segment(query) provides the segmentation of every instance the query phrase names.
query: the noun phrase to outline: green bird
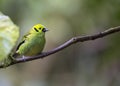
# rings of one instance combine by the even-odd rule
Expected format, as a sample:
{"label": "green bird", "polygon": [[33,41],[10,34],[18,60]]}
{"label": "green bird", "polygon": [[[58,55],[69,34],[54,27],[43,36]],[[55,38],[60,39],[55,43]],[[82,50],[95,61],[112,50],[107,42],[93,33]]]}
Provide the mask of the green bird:
{"label": "green bird", "polygon": [[34,25],[30,31],[29,30],[28,34],[24,35],[23,39],[22,40],[17,47],[16,51],[13,55],[13,57],[22,56],[20,55],[25,56],[34,56],[41,53],[45,45],[46,41],[45,36],[45,32],[46,32],[49,30],[46,28],[41,24],[36,24],[38,25]]}

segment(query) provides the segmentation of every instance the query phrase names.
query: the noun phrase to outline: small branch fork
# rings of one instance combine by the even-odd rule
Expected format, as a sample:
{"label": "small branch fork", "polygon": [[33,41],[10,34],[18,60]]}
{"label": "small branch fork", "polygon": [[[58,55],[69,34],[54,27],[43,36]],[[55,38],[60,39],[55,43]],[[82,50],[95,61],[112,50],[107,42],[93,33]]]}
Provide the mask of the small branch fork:
{"label": "small branch fork", "polygon": [[[30,61],[37,59],[44,58],[50,55],[60,51],[64,49],[65,48],[66,48],[71,45],[79,42],[83,42],[93,40],[104,37],[106,36],[120,31],[120,26],[112,28],[111,28],[102,32],[97,33],[92,35],[80,36],[74,37],[67,41],[61,45],[49,51],[41,53],[40,55],[30,57],[18,58],[14,59],[17,61],[13,61],[7,66],[13,65],[19,63]],[[0,65],[0,68],[4,68],[4,65]]]}

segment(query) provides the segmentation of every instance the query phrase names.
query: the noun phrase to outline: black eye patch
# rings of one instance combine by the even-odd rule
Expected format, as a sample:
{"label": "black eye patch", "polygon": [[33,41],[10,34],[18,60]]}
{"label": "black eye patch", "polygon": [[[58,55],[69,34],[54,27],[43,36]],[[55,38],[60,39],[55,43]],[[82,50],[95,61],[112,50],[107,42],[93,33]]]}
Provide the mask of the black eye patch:
{"label": "black eye patch", "polygon": [[37,32],[40,32],[35,28],[33,29]]}

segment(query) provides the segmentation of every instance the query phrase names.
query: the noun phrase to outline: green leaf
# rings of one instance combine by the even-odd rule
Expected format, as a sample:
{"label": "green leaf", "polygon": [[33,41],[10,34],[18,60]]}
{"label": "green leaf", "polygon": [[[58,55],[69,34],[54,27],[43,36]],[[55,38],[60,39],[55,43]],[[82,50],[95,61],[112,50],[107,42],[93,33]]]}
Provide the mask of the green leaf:
{"label": "green leaf", "polygon": [[0,14],[0,62],[3,61],[8,58],[8,56],[15,45],[18,39],[19,35],[19,29],[12,21],[8,16],[4,15],[1,13]]}

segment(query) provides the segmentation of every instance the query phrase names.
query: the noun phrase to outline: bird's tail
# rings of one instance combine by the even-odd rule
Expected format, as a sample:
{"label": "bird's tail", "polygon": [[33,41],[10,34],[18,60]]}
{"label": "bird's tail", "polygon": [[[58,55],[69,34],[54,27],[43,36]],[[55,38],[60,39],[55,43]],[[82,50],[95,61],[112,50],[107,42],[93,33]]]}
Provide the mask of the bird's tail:
{"label": "bird's tail", "polygon": [[17,53],[15,53],[11,56],[14,58],[18,57],[20,55]]}

